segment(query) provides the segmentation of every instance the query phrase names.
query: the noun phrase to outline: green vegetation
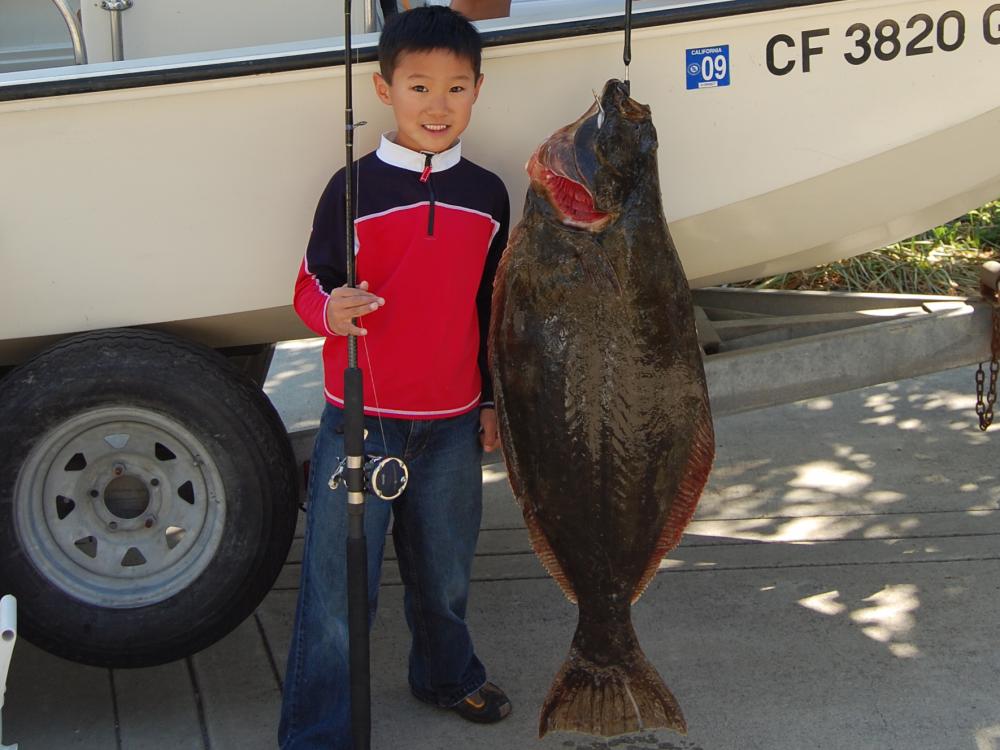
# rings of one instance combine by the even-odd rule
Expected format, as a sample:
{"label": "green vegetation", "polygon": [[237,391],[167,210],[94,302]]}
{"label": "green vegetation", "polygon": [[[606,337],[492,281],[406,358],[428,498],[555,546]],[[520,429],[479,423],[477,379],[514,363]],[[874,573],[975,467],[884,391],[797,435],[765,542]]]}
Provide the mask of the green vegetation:
{"label": "green vegetation", "polygon": [[978,296],[978,280],[981,263],[991,259],[1000,260],[1000,198],[949,223],[909,239],[860,256],[805,270],[745,282],[737,286],[778,289],[929,294],[964,296]]}

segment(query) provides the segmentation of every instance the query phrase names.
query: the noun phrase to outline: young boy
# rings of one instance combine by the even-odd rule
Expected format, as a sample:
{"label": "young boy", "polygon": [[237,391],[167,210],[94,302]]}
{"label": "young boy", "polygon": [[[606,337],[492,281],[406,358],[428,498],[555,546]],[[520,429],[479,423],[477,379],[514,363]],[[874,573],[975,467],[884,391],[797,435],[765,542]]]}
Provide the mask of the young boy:
{"label": "young boy", "polygon": [[356,290],[345,287],[344,169],[334,176],[320,199],[293,303],[303,321],[326,339],[323,352],[327,401],[313,453],[300,592],[285,681],[279,740],[282,750],[351,750],[345,548],[347,521],[345,490],[329,491],[327,481],[343,456],[343,373],[346,363],[346,333],[358,335],[358,361],[364,372],[366,453],[403,457],[411,478],[403,495],[391,503],[369,497],[365,512],[371,616],[375,614],[385,535],[392,515],[394,545],[404,586],[404,608],[412,639],[408,670],[410,690],[419,699],[476,722],[495,723],[511,712],[506,694],[490,682],[475,652],[465,620],[470,574],[482,511],[481,453],[496,448],[498,439],[486,353],[493,278],[509,229],[509,201],[501,179],[461,157],[459,137],[467,126],[482,83],[480,41],[472,24],[447,7],[423,7],[393,17],[383,30],[379,46],[380,73],[373,76],[378,97],[393,109],[398,130],[382,137],[380,148],[356,162]]}

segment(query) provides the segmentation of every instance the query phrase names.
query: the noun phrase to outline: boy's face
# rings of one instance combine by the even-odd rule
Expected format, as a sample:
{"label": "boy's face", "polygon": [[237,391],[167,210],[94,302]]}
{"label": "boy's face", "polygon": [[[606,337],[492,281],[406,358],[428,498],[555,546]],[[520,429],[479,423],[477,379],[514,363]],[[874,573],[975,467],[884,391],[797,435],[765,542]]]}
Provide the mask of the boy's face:
{"label": "boy's face", "polygon": [[481,74],[477,81],[471,62],[445,50],[432,50],[427,52],[410,52],[401,54],[389,84],[378,72],[374,76],[376,92],[382,102],[392,107],[397,126],[397,144],[412,150],[437,153],[452,147],[469,124],[472,109],[483,81]]}

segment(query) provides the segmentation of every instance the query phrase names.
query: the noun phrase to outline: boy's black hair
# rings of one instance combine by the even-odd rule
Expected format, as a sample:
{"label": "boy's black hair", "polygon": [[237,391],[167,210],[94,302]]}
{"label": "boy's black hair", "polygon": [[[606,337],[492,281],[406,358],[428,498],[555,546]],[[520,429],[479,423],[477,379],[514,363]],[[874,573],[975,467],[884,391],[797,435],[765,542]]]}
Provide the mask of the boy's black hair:
{"label": "boy's black hair", "polygon": [[387,22],[381,33],[378,49],[381,76],[389,83],[401,55],[408,52],[428,52],[434,50],[445,50],[471,62],[477,81],[480,75],[482,43],[477,30],[464,16],[446,6],[426,6],[393,15]]}

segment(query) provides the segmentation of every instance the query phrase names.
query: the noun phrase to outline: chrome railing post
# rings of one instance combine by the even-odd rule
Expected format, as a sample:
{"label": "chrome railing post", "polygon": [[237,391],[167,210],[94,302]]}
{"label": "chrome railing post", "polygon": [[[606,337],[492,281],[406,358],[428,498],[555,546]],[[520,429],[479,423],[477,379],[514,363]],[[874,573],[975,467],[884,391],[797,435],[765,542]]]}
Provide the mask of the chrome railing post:
{"label": "chrome railing post", "polygon": [[364,7],[365,33],[371,33],[380,30],[379,16],[377,10],[377,4],[380,0],[364,0]]}
{"label": "chrome railing post", "polygon": [[67,4],[66,0],[51,0],[59,11],[68,29],[73,47],[75,64],[87,64],[87,54],[82,32],[78,19]]}
{"label": "chrome railing post", "polygon": [[120,61],[124,59],[124,51],[122,29],[122,20],[121,13],[126,10],[130,9],[133,5],[133,0],[102,0],[100,7],[110,12],[111,16],[111,29],[112,59],[115,61]]}

